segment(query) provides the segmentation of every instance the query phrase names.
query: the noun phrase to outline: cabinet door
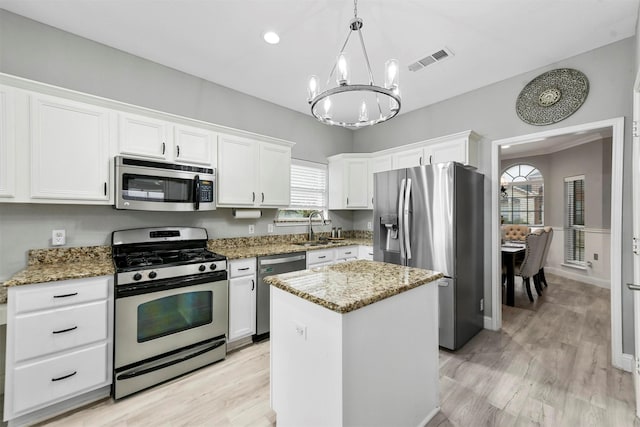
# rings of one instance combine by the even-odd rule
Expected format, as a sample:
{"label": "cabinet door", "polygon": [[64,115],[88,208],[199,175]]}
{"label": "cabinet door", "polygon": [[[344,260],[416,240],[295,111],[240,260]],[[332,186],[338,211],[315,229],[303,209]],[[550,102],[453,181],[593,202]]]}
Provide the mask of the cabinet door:
{"label": "cabinet door", "polygon": [[256,329],[256,275],[230,279],[229,282],[229,342],[255,334]]}
{"label": "cabinet door", "polygon": [[257,141],[225,135],[220,135],[218,142],[218,205],[231,206],[252,206],[259,200],[256,193],[258,145]]}
{"label": "cabinet door", "polygon": [[398,169],[414,167],[426,163],[424,159],[424,151],[422,147],[408,150],[393,154],[393,169]]}
{"label": "cabinet door", "polygon": [[290,147],[266,143],[260,143],[259,165],[260,203],[263,206],[278,207],[287,207],[290,203],[290,181],[291,159],[291,149]]}
{"label": "cabinet door", "polygon": [[466,138],[457,140],[440,143],[429,146],[425,149],[427,156],[427,163],[434,164],[453,161],[459,162],[463,164],[468,164],[467,140]]}
{"label": "cabinet door", "polygon": [[31,97],[31,119],[30,123],[31,135],[31,198],[36,199],[63,200],[80,200],[108,204],[110,200],[108,188],[109,176],[109,131],[110,111],[91,105],[33,93]]}
{"label": "cabinet door", "polygon": [[168,140],[169,130],[169,126],[168,122],[147,117],[130,114],[121,113],[119,116],[119,139],[118,150],[120,154],[128,154],[153,158],[163,160],[169,159],[170,143]]}
{"label": "cabinet door", "polygon": [[368,189],[368,159],[354,160],[356,159],[350,159],[345,161],[345,174],[347,178],[346,207],[349,208],[367,208],[369,196]]}
{"label": "cabinet door", "polygon": [[14,125],[15,121],[14,114],[13,92],[11,88],[0,86],[0,198],[9,198],[14,196],[15,192],[15,142]]}
{"label": "cabinet door", "polygon": [[392,155],[385,155],[370,159],[369,163],[368,182],[368,187],[369,193],[368,200],[369,208],[373,209],[374,182],[374,174],[379,172],[388,171],[393,169],[392,162]]}
{"label": "cabinet door", "polygon": [[203,129],[181,125],[175,125],[174,130],[174,151],[173,156],[176,162],[194,164],[199,164],[207,166],[212,166],[215,149],[214,138],[214,134],[210,131]]}

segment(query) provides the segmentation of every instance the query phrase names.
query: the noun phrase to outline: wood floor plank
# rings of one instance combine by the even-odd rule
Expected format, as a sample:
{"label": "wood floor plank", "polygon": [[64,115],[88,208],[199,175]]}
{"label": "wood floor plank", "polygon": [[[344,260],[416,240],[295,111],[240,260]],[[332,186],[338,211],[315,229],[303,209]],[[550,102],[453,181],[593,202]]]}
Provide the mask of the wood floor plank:
{"label": "wood floor plank", "polygon": [[[632,375],[611,367],[610,328],[610,295],[608,290],[547,274],[548,288],[531,304],[522,287],[516,284],[516,307],[503,306],[503,329],[498,332],[483,330],[461,349],[455,352],[441,350],[439,359],[441,411],[428,423],[427,427],[526,426],[571,427],[577,426],[620,427],[640,427],[640,423],[635,416]],[[226,360],[116,402],[106,399],[50,420],[42,425],[71,427],[102,426],[142,427],[151,426],[213,426],[220,427],[257,426],[276,426],[276,415],[269,407],[269,341],[229,352]]]}

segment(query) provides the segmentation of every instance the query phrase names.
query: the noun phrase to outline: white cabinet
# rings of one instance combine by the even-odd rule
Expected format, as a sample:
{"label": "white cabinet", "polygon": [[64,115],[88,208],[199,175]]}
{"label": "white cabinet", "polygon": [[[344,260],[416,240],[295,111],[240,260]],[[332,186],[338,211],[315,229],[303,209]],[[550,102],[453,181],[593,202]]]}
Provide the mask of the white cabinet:
{"label": "white cabinet", "polygon": [[480,139],[478,135],[471,131],[467,131],[441,137],[393,149],[392,157],[393,169],[399,169],[432,164],[454,161],[473,166],[477,166],[477,144]]}
{"label": "white cabinet", "polygon": [[109,187],[110,179],[110,162],[109,149],[111,134],[110,130],[111,110],[84,103],[33,93],[30,97],[31,175],[31,198],[38,202],[50,202],[81,201],[87,204],[110,204],[112,199]]}
{"label": "white cabinet", "polygon": [[334,249],[329,248],[325,249],[307,251],[307,269],[321,266],[330,265],[334,263],[335,255]]}
{"label": "white cabinet", "polygon": [[290,197],[290,178],[291,144],[277,144],[229,135],[220,135],[218,141],[218,205],[225,207],[285,207],[289,205]]}
{"label": "white cabinet", "polygon": [[358,259],[359,251],[357,246],[346,246],[342,247],[334,248],[334,256],[335,262],[342,262],[354,260]]}
{"label": "white cabinet", "polygon": [[358,247],[358,259],[371,260],[373,260],[373,246],[364,246],[362,245]]}
{"label": "white cabinet", "polygon": [[5,398],[4,409],[4,420],[14,420],[52,405],[78,398],[97,389],[104,388],[104,396],[108,395],[112,374],[112,351],[113,295],[112,276],[98,277],[12,287],[8,289]]}
{"label": "white cabinet", "polygon": [[216,147],[214,133],[206,129],[194,127],[145,116],[127,113],[119,113],[119,127],[118,150],[119,154],[139,156],[164,161],[211,166],[215,167]]}
{"label": "white cabinet", "polygon": [[369,162],[369,156],[356,154],[342,154],[328,157],[329,191],[329,209],[365,209],[369,207],[369,178],[368,174]]}
{"label": "white cabinet", "polygon": [[393,154],[392,157],[393,169],[397,169],[408,168],[422,165],[424,157],[424,149],[425,148],[421,147],[406,149],[399,152]]}
{"label": "white cabinet", "polygon": [[250,258],[246,259],[234,260],[229,261],[229,324],[228,343],[250,336],[256,333],[256,258]]}
{"label": "white cabinet", "polygon": [[5,86],[0,86],[0,198],[12,198],[15,194],[15,131],[14,122],[15,106],[14,102],[13,89]]}

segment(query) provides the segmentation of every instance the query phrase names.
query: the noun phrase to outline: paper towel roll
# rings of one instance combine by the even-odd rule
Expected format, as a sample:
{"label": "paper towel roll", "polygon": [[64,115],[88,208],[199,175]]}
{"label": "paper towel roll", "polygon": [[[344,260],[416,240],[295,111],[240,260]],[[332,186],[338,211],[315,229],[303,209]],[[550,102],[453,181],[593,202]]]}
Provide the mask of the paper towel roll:
{"label": "paper towel roll", "polygon": [[262,214],[261,210],[255,209],[244,209],[242,210],[234,209],[232,213],[234,218],[239,219],[251,219],[260,218]]}

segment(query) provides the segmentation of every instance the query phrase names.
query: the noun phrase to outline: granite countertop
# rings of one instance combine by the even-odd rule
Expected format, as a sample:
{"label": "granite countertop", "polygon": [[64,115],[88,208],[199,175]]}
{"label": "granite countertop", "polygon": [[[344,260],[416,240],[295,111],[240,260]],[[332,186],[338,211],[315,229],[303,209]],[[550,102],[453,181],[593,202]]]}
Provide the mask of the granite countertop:
{"label": "granite countertop", "polygon": [[442,274],[434,271],[401,266],[394,264],[364,260],[358,260],[333,265],[266,277],[264,280],[271,285],[338,313],[346,313],[377,302],[384,299],[441,278]]}
{"label": "granite countertop", "polygon": [[[36,249],[28,251],[28,264],[26,268],[20,271],[3,283],[3,288],[23,285],[72,279],[93,277],[105,275],[113,275],[115,271],[112,260],[110,246],[95,246],[91,247],[60,248],[48,249]],[[0,292],[0,303],[6,303],[6,292],[3,300]]]}
{"label": "granite countertop", "polygon": [[[372,245],[371,239],[361,238],[346,238],[343,240],[333,240],[332,243],[313,246],[309,246],[297,245],[290,242],[277,242],[258,244],[253,245],[249,244],[243,245],[231,245],[225,241],[230,239],[210,240],[208,243],[208,249],[219,254],[226,256],[229,260],[262,256],[290,253],[304,251],[317,250],[343,246],[360,245],[368,246]],[[242,239],[233,239],[237,241]]]}

